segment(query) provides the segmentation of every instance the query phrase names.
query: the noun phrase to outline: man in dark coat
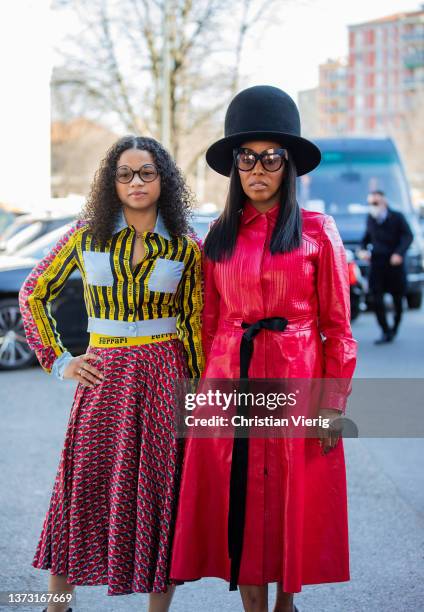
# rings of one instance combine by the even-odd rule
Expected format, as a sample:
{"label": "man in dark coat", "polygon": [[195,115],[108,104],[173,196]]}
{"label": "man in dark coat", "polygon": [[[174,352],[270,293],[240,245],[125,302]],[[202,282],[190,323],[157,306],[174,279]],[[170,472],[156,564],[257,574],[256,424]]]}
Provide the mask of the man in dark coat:
{"label": "man in dark coat", "polygon": [[[382,336],[374,343],[383,344],[392,341],[398,330],[402,316],[402,304],[406,289],[406,271],[404,259],[406,252],[413,240],[413,234],[403,214],[390,208],[387,203],[384,192],[376,189],[369,194],[368,199],[370,210],[367,220],[366,232],[361,242],[360,258],[370,260],[369,288],[373,301],[377,320],[382,330]],[[388,325],[384,300],[384,293],[390,293],[393,299],[394,309],[394,326]],[[367,249],[368,244],[372,246],[371,255]]]}

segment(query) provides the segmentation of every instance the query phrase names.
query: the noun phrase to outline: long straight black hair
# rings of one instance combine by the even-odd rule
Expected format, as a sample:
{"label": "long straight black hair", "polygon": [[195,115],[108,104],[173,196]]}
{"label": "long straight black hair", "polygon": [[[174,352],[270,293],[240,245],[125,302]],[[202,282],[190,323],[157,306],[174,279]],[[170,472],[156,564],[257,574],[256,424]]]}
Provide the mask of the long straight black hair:
{"label": "long straight black hair", "polygon": [[[220,261],[230,258],[235,248],[242,210],[247,197],[243,190],[237,168],[233,165],[230,177],[229,189],[224,210],[218,219],[212,226],[205,240],[204,247],[205,256],[214,261]],[[289,252],[300,246],[302,242],[302,223],[300,211],[296,198],[296,168],[289,151],[285,171],[281,186],[281,204],[276,223],[270,242],[270,250],[271,254]]]}

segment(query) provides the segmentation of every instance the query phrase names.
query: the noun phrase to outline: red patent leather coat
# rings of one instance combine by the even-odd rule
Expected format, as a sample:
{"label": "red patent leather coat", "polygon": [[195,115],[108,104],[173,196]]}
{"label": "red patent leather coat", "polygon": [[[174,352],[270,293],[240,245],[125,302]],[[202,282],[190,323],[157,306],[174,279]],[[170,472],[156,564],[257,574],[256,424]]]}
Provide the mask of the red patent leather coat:
{"label": "red patent leather coat", "polygon": [[[205,378],[238,378],[240,370],[239,353],[243,321],[253,322],[264,317],[285,317],[290,322],[283,334],[263,329],[254,340],[254,350],[249,371],[249,378],[342,378],[351,380],[356,364],[356,343],[351,334],[348,272],[344,248],[332,216],[301,209],[303,244],[291,253],[270,255],[269,243],[278,212],[278,204],[266,213],[260,213],[249,203],[245,204],[235,251],[230,261],[215,263],[205,259],[205,303],[203,315],[203,339],[206,358]],[[299,592],[302,585],[349,580],[346,478],[342,438],[329,454],[323,455],[317,438],[254,439],[249,444],[248,481],[243,553],[238,584],[259,584],[279,581],[286,592]],[[209,576],[230,580],[230,561],[228,555],[227,530],[232,439],[203,439],[189,438],[186,446],[171,566],[171,579],[192,580]],[[344,410],[346,397],[328,396],[327,406]]]}

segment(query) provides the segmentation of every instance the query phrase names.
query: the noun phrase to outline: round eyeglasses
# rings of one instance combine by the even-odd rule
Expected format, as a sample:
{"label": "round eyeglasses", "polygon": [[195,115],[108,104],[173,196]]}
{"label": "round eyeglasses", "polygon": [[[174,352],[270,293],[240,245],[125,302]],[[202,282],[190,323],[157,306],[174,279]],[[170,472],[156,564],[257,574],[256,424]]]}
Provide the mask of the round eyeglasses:
{"label": "round eyeglasses", "polygon": [[123,183],[130,183],[133,179],[136,174],[138,175],[140,179],[144,182],[151,182],[155,180],[158,176],[158,171],[156,167],[152,164],[145,164],[138,170],[134,170],[126,165],[119,166],[116,170],[115,174],[115,178],[118,182]]}
{"label": "round eyeglasses", "polygon": [[237,168],[242,171],[249,171],[253,169],[258,161],[259,159],[264,169],[269,172],[277,172],[288,158],[287,150],[282,148],[274,149],[268,149],[258,154],[253,150],[245,148],[238,148],[233,150],[234,162]]}

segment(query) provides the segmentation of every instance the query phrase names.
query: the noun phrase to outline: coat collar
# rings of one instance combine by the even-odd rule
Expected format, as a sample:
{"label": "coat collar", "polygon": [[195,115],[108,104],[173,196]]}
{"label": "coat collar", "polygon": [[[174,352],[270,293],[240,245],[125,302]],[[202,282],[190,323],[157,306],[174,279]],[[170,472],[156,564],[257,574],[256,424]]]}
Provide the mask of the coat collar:
{"label": "coat collar", "polygon": [[391,217],[393,213],[392,209],[391,209],[387,206],[385,211],[383,215],[380,217],[376,218],[371,215],[370,216],[373,221],[378,225],[384,223],[384,221],[390,217]]}
{"label": "coat collar", "polygon": [[[170,234],[167,230],[162,216],[159,210],[158,212],[156,223],[153,232],[159,234],[167,240],[171,240]],[[118,215],[114,226],[113,233],[117,233],[121,231],[128,226],[125,216],[121,208]]]}
{"label": "coat collar", "polygon": [[251,222],[255,219],[262,216],[266,217],[270,220],[275,221],[278,215],[280,207],[280,203],[276,202],[267,212],[263,213],[259,212],[253,205],[250,201],[246,201],[246,202],[242,210],[241,221],[243,225],[247,224]]}

